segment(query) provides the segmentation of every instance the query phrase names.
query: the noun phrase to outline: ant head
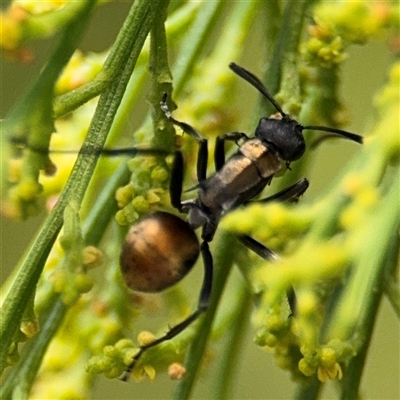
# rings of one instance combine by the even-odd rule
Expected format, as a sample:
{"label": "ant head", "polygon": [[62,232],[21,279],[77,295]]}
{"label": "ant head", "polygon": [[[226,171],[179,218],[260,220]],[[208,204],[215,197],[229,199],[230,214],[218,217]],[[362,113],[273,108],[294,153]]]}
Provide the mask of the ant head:
{"label": "ant head", "polygon": [[265,118],[261,118],[255,132],[255,136],[270,147],[284,160],[289,162],[294,161],[302,157],[305,151],[305,141],[302,132],[302,127],[298,122],[286,116],[281,119]]}
{"label": "ant head", "polygon": [[281,119],[263,118],[260,120],[256,130],[255,136],[269,145],[277,152],[282,159],[289,162],[301,158],[305,150],[305,143],[303,135],[303,130],[314,130],[328,132],[336,134],[348,139],[359,143],[363,142],[362,136],[356,134],[333,128],[321,126],[303,126],[286,114],[276,100],[272,97],[259,79],[250,72],[234,63],[230,63],[229,67],[239,76],[248,82],[269,100],[282,117]]}

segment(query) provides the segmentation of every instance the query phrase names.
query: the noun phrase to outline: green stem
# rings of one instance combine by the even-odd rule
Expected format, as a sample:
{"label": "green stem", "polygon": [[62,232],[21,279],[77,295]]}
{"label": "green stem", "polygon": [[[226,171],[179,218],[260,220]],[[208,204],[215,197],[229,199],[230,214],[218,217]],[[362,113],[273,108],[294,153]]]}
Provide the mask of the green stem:
{"label": "green stem", "polygon": [[168,63],[167,42],[165,30],[165,23],[169,1],[162,0],[158,0],[158,5],[154,23],[151,32],[149,69],[151,73],[152,80],[151,91],[149,96],[149,100],[152,105],[152,115],[154,131],[154,136],[152,144],[155,148],[171,150],[175,147],[175,131],[173,125],[168,122],[160,106],[160,101],[165,92],[171,99],[172,87],[172,77]]}
{"label": "green stem", "polygon": [[199,55],[209,40],[211,32],[222,12],[227,1],[224,0],[205,2],[200,9],[192,26],[186,35],[186,39],[183,44],[174,68],[174,82],[175,86],[174,91],[174,95],[177,96],[182,92],[184,85],[188,80],[190,75],[193,71],[196,61],[198,63]]}
{"label": "green stem", "polygon": [[[370,326],[369,320],[376,317],[372,311],[375,302],[374,297],[376,293],[383,290],[383,282],[385,278],[385,268],[388,257],[392,257],[390,250],[391,240],[393,233],[399,230],[399,211],[397,207],[398,199],[397,188],[394,186],[381,202],[380,206],[376,209],[374,213],[365,224],[361,226],[358,239],[366,249],[356,258],[354,267],[349,275],[341,296],[335,308],[335,314],[332,318],[328,332],[327,337],[333,338],[337,337],[345,341],[353,337],[356,329],[362,337],[367,332],[362,325]],[[376,226],[382,226],[379,235],[371,235]]]}
{"label": "green stem", "polygon": [[[88,0],[80,5],[81,11],[70,24],[66,26],[65,30],[59,43],[46,64],[38,79],[21,102],[12,111],[7,120],[5,129],[12,140],[19,141],[24,143],[29,140],[29,146],[44,149],[48,148],[51,134],[55,131],[52,118],[52,101],[55,83],[63,69],[75,50],[88,22],[90,14],[97,1],[95,0]],[[25,169],[30,170],[32,162],[36,161],[27,160]],[[43,158],[43,154],[31,154],[29,158],[39,157]]]}
{"label": "green stem", "polygon": [[[7,352],[17,330],[29,299],[33,296],[37,281],[41,272],[41,268],[32,268],[35,264],[43,266],[58,232],[59,228],[44,231],[44,236],[40,248],[34,247],[25,260],[24,265],[21,269],[5,301],[1,311],[0,328],[0,374],[6,366]],[[25,135],[25,124],[29,121],[30,113],[35,113],[32,108],[37,106],[37,98],[43,102],[50,101],[54,84],[60,72],[75,48],[79,37],[82,33],[89,14],[95,3],[94,1],[86,3],[79,16],[67,26],[58,46],[46,66],[38,81],[32,88],[22,102],[14,109],[9,118],[12,130],[19,136],[19,131]],[[46,112],[50,107],[49,103],[39,114],[46,125],[50,119]],[[57,217],[61,219],[62,211]]]}
{"label": "green stem", "polygon": [[[3,384],[1,395],[6,399],[16,385],[23,381],[24,390],[29,390],[37,373],[46,350],[50,342],[53,338],[67,313],[68,309],[62,302],[57,295],[52,294],[45,302],[50,305],[47,309],[43,311],[41,319],[45,321],[40,331],[29,343],[24,349],[20,361],[17,365],[7,377]],[[88,244],[97,245],[101,239],[104,232],[104,227],[108,224],[111,217],[115,212],[117,208],[116,203],[109,200],[114,194],[117,188],[121,186],[129,177],[129,172],[124,163],[115,172],[101,192],[97,201],[84,222],[83,231],[84,238]]]}
{"label": "green stem", "polygon": [[[30,40],[46,37],[51,35],[65,26],[71,23],[76,17],[84,2],[66,2],[63,6],[48,12],[33,14],[28,17],[25,24],[24,35]],[[98,0],[95,1],[97,4]]]}
{"label": "green stem", "polygon": [[[302,1],[288,2],[287,7],[290,11],[286,9],[284,15],[283,26],[286,27],[290,25],[290,34],[284,37],[286,51],[282,60],[281,69],[282,78],[281,83],[281,97],[287,102],[300,102],[300,86],[298,74],[298,62],[299,46],[304,24],[304,18],[306,11],[309,7],[310,1],[306,1]],[[286,19],[290,17],[290,22]]]}
{"label": "green stem", "polygon": [[[393,270],[393,265],[397,264],[398,251],[400,240],[398,235],[392,233],[399,231],[399,215],[395,216],[392,211],[398,204],[398,189],[394,186],[387,197],[385,206],[382,203],[382,209],[377,214],[377,219],[382,225],[386,227],[387,231],[379,234],[383,236],[382,243],[378,242],[371,236],[374,254],[372,255],[367,251],[360,261],[358,267],[358,271],[363,271],[354,280],[371,282],[366,286],[370,289],[365,291],[358,289],[357,291],[349,285],[349,292],[356,293],[358,297],[357,301],[363,304],[363,311],[359,320],[356,328],[359,335],[363,335],[362,346],[355,357],[351,358],[345,370],[342,386],[341,400],[350,400],[359,398],[359,388],[372,335],[382,297],[384,290],[386,271]],[[372,274],[368,274],[368,260],[373,267]],[[340,322],[340,314],[336,319]],[[384,235],[389,233],[389,239]],[[369,247],[367,243],[365,245]]]}
{"label": "green stem", "polygon": [[[287,0],[283,13],[280,19],[279,31],[269,29],[268,33],[275,34],[273,52],[264,68],[263,81],[269,93],[274,96],[282,88],[285,99],[290,99],[295,95],[299,93],[299,83],[297,77],[297,68],[295,61],[297,57],[300,40],[304,22],[304,16],[308,8],[314,0],[303,0],[299,1]],[[265,97],[260,97],[260,101],[257,106],[254,118],[253,116],[254,124],[256,126],[260,115],[269,115],[277,112],[270,102]],[[283,177],[279,182],[279,189],[289,185],[283,181],[287,178]],[[276,11],[277,5],[272,3],[271,7],[272,11]],[[287,75],[288,71],[291,74]],[[287,93],[290,88],[290,93]]]}
{"label": "green stem", "polygon": [[294,396],[294,400],[314,400],[318,399],[321,389],[321,383],[314,374],[313,376],[309,378],[307,383],[302,385],[298,385],[297,388],[296,392]]}
{"label": "green stem", "polygon": [[[113,124],[107,139],[106,146],[107,148],[111,149],[121,143],[121,134],[127,126],[129,126],[131,114],[143,91],[144,82],[146,77],[146,66],[142,56],[143,50],[135,67],[135,70],[129,82],[123,99],[119,108]],[[130,144],[132,140],[132,134],[128,137]]]}
{"label": "green stem", "polygon": [[59,200],[46,221],[32,248],[26,257],[21,267],[20,273],[16,279],[12,288],[3,305],[0,323],[0,371],[2,372],[6,366],[8,349],[17,331],[28,300],[34,291],[37,283],[50,250],[63,223],[63,211],[71,196],[80,204],[93,174],[97,161],[94,150],[101,149],[103,146],[129,79],[146,37],[150,29],[153,15],[152,7],[147,1],[143,0],[135,3],[128,17],[129,24],[125,25],[121,33],[124,37],[127,45],[122,47],[126,61],[120,79],[113,82],[101,96],[83,148],[90,150],[85,155],[85,150],[79,155],[74,168],[64,190],[60,196]]}
{"label": "green stem", "polygon": [[[296,1],[288,0],[285,6],[279,33],[275,45],[274,52],[269,64],[265,70],[264,77],[264,82],[269,92],[273,95],[278,92],[283,100],[282,106],[285,112],[297,114],[296,110],[291,105],[301,104],[298,62],[299,46],[303,29],[306,12],[311,5],[315,0],[306,0]],[[296,167],[291,174],[286,174],[280,179],[274,182],[274,188],[277,190],[290,185],[293,181],[298,180],[302,172],[301,165],[306,162],[306,157],[304,157],[296,162]],[[267,115],[277,112],[270,103],[263,99],[258,110],[261,114]]]}
{"label": "green stem", "polygon": [[[351,359],[344,372],[341,399],[346,400],[358,398],[359,392],[359,387],[380,303],[384,288],[385,270],[392,270],[397,261],[397,252],[399,240],[393,233],[399,230],[399,216],[392,210],[398,210],[395,205],[398,201],[398,187],[392,186],[379,208],[369,220],[369,224],[361,229],[365,235],[357,240],[363,243],[363,247],[370,250],[362,253],[347,280],[346,284],[333,299],[334,305],[324,326],[324,341],[334,338],[339,338],[344,341],[351,340],[357,340],[361,345],[357,350],[357,355]],[[318,398],[321,383],[316,378],[311,385],[303,386],[299,388],[296,398],[301,399],[314,399]],[[318,231],[324,234],[330,229],[329,222],[335,218],[328,218],[328,225],[324,227],[320,224]],[[379,237],[371,234],[377,225],[386,228],[379,231]],[[330,210],[336,208],[332,205],[323,209]],[[335,217],[331,212],[328,216]]]}
{"label": "green stem", "polygon": [[0,396],[3,400],[14,398],[23,399],[28,399],[30,390],[35,379],[48,345],[60,326],[68,310],[67,306],[63,303],[59,295],[52,297],[52,306],[49,314],[46,314],[46,319],[41,329],[40,334],[30,341],[28,345],[24,350],[24,356],[20,363],[18,368],[14,368],[1,388]]}
{"label": "green stem", "polygon": [[386,279],[386,282],[384,286],[385,288],[385,293],[394,311],[399,319],[400,319],[400,288],[398,284],[391,275],[390,277]]}
{"label": "green stem", "polygon": [[274,50],[275,48],[276,42],[281,26],[282,16],[281,7],[281,3],[277,0],[270,0],[267,2],[263,2],[261,3],[264,8],[262,11],[264,14],[263,19],[268,22],[262,26],[263,31],[262,38],[262,43],[264,43],[265,53],[263,56],[265,59],[262,64],[263,68],[261,69],[264,71],[268,71],[269,67],[273,65]]}
{"label": "green stem", "polygon": [[[269,64],[265,69],[263,81],[271,94],[277,93],[281,85],[281,81],[284,82],[288,78],[284,75],[283,66],[287,60],[293,61],[297,56],[299,43],[304,22],[304,16],[309,6],[315,0],[304,0],[298,1],[288,0],[286,3],[280,26],[279,32],[275,42],[275,46]],[[271,104],[264,104],[261,114],[276,112]]]}
{"label": "green stem", "polygon": [[232,310],[234,310],[234,316],[230,319],[228,333],[228,342],[225,347],[221,352],[223,356],[223,360],[221,360],[221,367],[218,372],[218,375],[216,379],[215,398],[223,400],[231,398],[232,382],[234,381],[237,370],[238,361],[241,354],[242,344],[247,337],[246,330],[249,325],[249,314],[252,304],[252,299],[246,282],[241,278],[240,286],[236,288],[234,295],[236,302],[236,304],[231,305]]}
{"label": "green stem", "polygon": [[118,76],[126,61],[130,51],[134,45],[135,39],[142,40],[138,36],[139,32],[131,32],[132,27],[139,26],[144,22],[143,17],[150,7],[149,5],[141,5],[143,11],[133,14],[132,11],[140,6],[133,7],[133,8],[125,21],[121,31],[111,49],[102,69],[93,81],[80,88],[55,98],[53,106],[54,110],[54,117],[57,118],[62,116],[69,112],[74,110],[86,102],[100,94]]}
{"label": "green stem", "polygon": [[[54,117],[59,118],[72,111],[93,98],[99,95],[109,84],[115,77],[121,67],[123,60],[118,58],[119,36],[116,42],[113,46],[110,53],[105,62],[101,72],[90,82],[70,92],[60,95],[54,99],[53,104]],[[189,4],[185,7],[183,7],[181,12],[177,11],[177,15],[173,15],[169,20],[171,26],[168,32],[173,41],[178,33],[186,27],[192,17],[193,10],[199,7],[194,4]],[[144,46],[142,54],[145,59],[148,54],[148,47]],[[188,42],[194,43],[195,37]],[[134,91],[138,89],[135,83]],[[203,7],[198,13],[201,14]],[[130,94],[130,89],[126,92]],[[215,4],[213,2],[206,4]],[[116,50],[117,54],[114,54]]]}
{"label": "green stem", "polygon": [[[11,142],[28,146],[22,161],[19,184],[13,188],[15,199],[22,217],[26,216],[29,212],[28,204],[41,190],[38,180],[40,171],[50,168],[52,164],[46,152],[49,146],[51,136],[55,129],[54,122],[52,118],[52,100],[54,92],[54,87],[58,78],[77,46],[88,22],[90,14],[96,2],[95,0],[90,0],[80,3],[80,13],[76,15],[74,21],[66,26],[61,39],[43,69],[39,77],[24,97],[14,108],[4,124],[4,130],[7,134]],[[26,193],[26,187],[30,188]],[[34,151],[40,149],[44,151]]]}

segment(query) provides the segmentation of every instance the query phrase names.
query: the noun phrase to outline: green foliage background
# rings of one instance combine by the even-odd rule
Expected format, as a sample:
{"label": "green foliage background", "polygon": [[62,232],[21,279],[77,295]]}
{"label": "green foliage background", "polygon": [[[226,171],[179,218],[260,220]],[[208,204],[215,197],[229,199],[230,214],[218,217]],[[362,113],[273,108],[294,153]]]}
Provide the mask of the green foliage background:
{"label": "green foliage background", "polygon": [[[253,344],[255,334],[251,325],[251,297],[240,282],[242,278],[238,271],[233,271],[229,283],[230,291],[224,295],[226,303],[241,295],[245,304],[240,339],[236,342],[240,348],[234,348],[238,364],[232,372],[232,381],[224,382],[219,372],[225,370],[227,364],[235,364],[232,353],[224,354],[224,346],[229,346],[229,332],[224,328],[214,336],[223,336],[211,345],[216,359],[209,364],[198,380],[193,398],[276,398],[289,398],[295,389],[295,384],[289,384],[289,376],[274,365],[272,357]],[[348,130],[361,133],[368,132],[373,121],[374,106],[373,97],[387,80],[389,66],[394,61],[385,42],[388,38],[370,40],[365,46],[352,45],[348,49],[348,59],[340,68],[340,95],[350,113]],[[378,318],[361,390],[368,399],[394,399],[399,397],[398,379],[399,373],[399,328],[393,312],[385,300]],[[155,383],[143,382],[125,385],[116,380],[107,381],[103,376],[95,380],[82,377],[87,356],[75,364],[77,368],[52,377],[54,385],[65,389],[64,395],[68,397],[68,389],[72,386],[81,397],[89,396],[89,388],[93,387],[92,398],[170,398],[177,385],[160,373]],[[306,200],[310,201],[326,188],[326,183],[334,179],[346,160],[356,155],[359,149],[347,143],[333,144],[321,145],[311,156],[312,167],[304,174],[313,182]],[[110,3],[98,7],[85,35],[83,47],[91,50],[97,46],[103,51],[111,44],[129,7],[128,3]],[[40,65],[40,53],[46,59],[52,43],[42,39],[35,47],[36,65],[27,67],[2,61],[2,94],[4,115],[9,115],[9,111],[22,95],[29,85],[28,78],[20,79],[30,70],[38,72]],[[5,271],[6,265],[13,265],[30,239],[38,220],[16,224],[7,220],[2,222],[2,282],[10,272]],[[214,92],[209,105],[205,102],[210,93],[204,81],[192,82],[189,88],[178,87],[174,89],[191,92],[190,101],[178,102],[180,118],[190,121],[197,127],[202,127],[205,135],[209,132],[204,126],[211,125],[210,136],[214,121],[201,121],[201,115],[214,106]],[[255,95],[251,90],[241,88],[230,105],[221,111],[223,117],[228,107],[237,114],[224,116],[228,119],[240,124],[243,130],[250,126]],[[258,57],[258,49],[263,47],[264,26],[258,21],[250,32],[242,60],[234,60],[253,71],[258,71],[262,62]],[[167,297],[166,301],[176,301],[176,296],[184,297],[184,291],[197,286],[201,279],[201,267],[183,282],[182,287]],[[157,331],[168,322],[163,318],[155,319],[151,316],[140,323],[140,328]],[[212,51],[219,38],[221,26],[208,38],[205,53]],[[177,49],[172,39],[169,44],[172,58],[179,58],[179,51],[189,51],[183,46]],[[126,136],[140,126],[134,118],[128,122],[124,130]],[[328,389],[321,398],[334,398],[334,384],[328,384]],[[108,245],[108,254],[118,254],[118,241]],[[285,106],[297,112],[296,105],[282,95]],[[118,161],[113,161],[103,169],[108,171],[117,167]],[[120,239],[122,234],[115,229],[111,235]],[[217,121],[217,127],[223,131],[229,128]],[[217,73],[205,65],[203,70],[210,74]],[[181,2],[171,2],[171,9],[178,8]],[[198,292],[189,294],[193,305]],[[224,59],[218,71],[228,68]],[[91,43],[91,38],[102,36],[96,44]],[[138,104],[145,102],[144,96],[139,94]],[[103,278],[94,274],[95,285]],[[229,386],[229,391],[222,394],[221,387]],[[328,117],[325,123],[331,126],[333,117]],[[189,143],[186,154],[194,153]],[[23,384],[17,393],[25,394]],[[108,174],[103,172],[100,185]],[[128,336],[134,337],[126,325]],[[140,330],[136,324],[134,328],[136,334]],[[122,139],[123,143],[130,144],[130,140]],[[178,314],[185,313],[176,306]],[[235,23],[225,16],[234,28]],[[140,130],[135,139],[140,140]],[[176,79],[174,67],[171,72]],[[2,139],[7,137],[3,130]],[[231,5],[225,4],[227,11]],[[217,120],[222,117],[216,113]]]}

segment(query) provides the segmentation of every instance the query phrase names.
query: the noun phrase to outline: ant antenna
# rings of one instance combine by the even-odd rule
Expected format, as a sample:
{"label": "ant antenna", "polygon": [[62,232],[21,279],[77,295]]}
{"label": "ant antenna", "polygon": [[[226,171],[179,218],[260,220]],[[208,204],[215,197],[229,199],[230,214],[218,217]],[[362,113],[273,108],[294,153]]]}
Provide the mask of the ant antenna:
{"label": "ant antenna", "polygon": [[[281,107],[277,102],[267,90],[261,81],[254,75],[250,72],[233,62],[229,63],[229,68],[239,76],[248,82],[269,100],[282,116],[284,118],[289,116],[285,113],[284,113]],[[354,141],[358,143],[363,143],[363,137],[357,134],[334,128],[322,126],[313,125],[307,126],[303,126],[299,124],[299,128],[303,131],[304,130],[312,130],[328,132],[336,134],[348,139]]]}
{"label": "ant antenna", "polygon": [[250,72],[233,62],[229,63],[229,68],[239,76],[245,80],[249,83],[267,98],[274,106],[282,116],[282,117],[286,117],[287,115],[282,109],[275,99],[269,93],[261,81],[254,75]]}
{"label": "ant antenna", "polygon": [[334,128],[322,126],[315,126],[309,125],[311,126],[301,126],[302,131],[303,130],[314,130],[319,131],[330,132],[339,135],[343,137],[361,144],[363,143],[363,137],[357,134]]}
{"label": "ant antenna", "polygon": [[152,156],[157,155],[166,156],[174,153],[165,149],[151,148],[130,147],[126,148],[101,148],[103,149],[95,148],[87,148],[87,147],[79,149],[48,149],[30,145],[25,139],[9,137],[10,144],[15,145],[18,150],[28,149],[37,153],[45,155],[64,154],[68,154],[79,155],[77,154],[95,155],[111,157],[116,156],[131,156],[131,157],[139,155],[144,156]]}

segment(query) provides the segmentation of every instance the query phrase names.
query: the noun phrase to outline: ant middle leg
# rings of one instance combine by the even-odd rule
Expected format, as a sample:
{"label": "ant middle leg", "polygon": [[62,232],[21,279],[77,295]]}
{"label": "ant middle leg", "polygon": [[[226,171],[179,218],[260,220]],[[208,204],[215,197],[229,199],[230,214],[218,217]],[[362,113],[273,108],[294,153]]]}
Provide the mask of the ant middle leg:
{"label": "ant middle leg", "polygon": [[233,141],[237,144],[240,139],[248,138],[246,134],[241,132],[235,132],[231,132],[217,137],[215,142],[214,161],[216,171],[218,171],[224,166],[225,162],[225,141]]}

